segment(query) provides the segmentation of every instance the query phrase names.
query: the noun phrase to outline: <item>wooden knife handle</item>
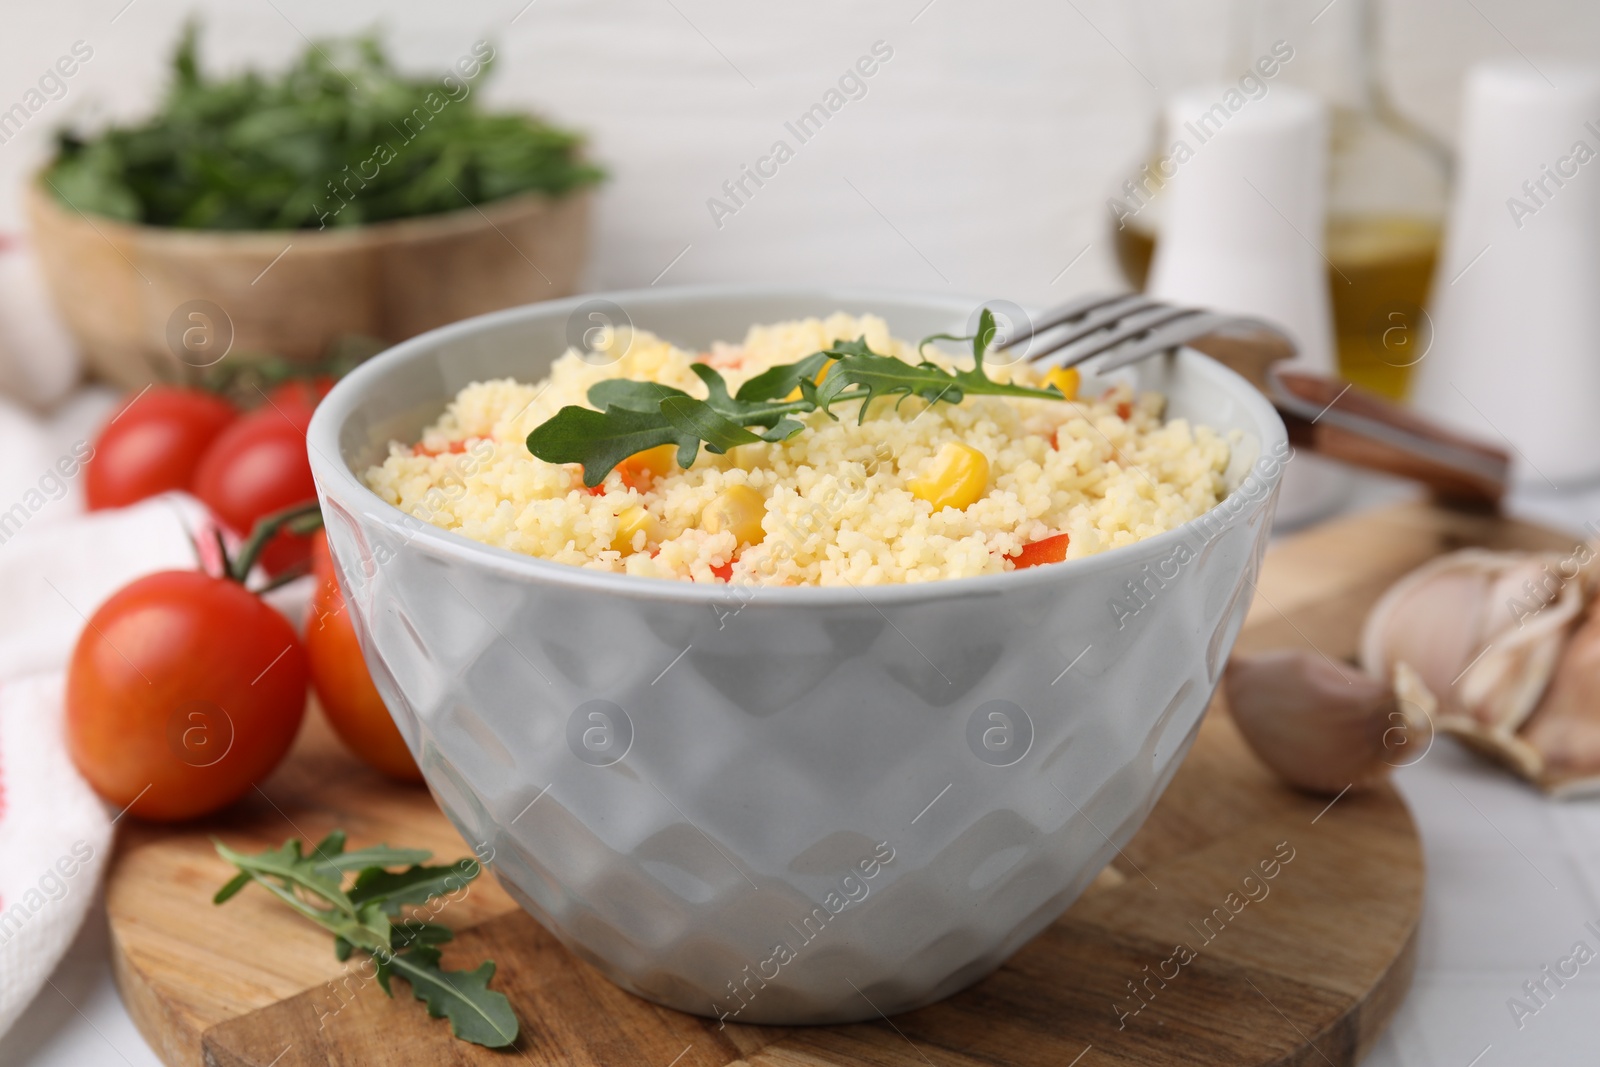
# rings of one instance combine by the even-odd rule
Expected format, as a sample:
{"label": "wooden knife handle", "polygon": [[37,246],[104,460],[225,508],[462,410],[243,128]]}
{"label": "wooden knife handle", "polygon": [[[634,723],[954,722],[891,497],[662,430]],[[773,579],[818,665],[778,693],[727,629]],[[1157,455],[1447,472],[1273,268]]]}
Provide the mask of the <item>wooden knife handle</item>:
{"label": "wooden knife handle", "polygon": [[1416,481],[1430,487],[1441,501],[1459,505],[1497,509],[1508,487],[1511,457],[1506,450],[1445,428],[1401,406],[1344,382],[1279,364],[1268,369],[1269,395],[1288,427],[1291,444],[1333,459]]}

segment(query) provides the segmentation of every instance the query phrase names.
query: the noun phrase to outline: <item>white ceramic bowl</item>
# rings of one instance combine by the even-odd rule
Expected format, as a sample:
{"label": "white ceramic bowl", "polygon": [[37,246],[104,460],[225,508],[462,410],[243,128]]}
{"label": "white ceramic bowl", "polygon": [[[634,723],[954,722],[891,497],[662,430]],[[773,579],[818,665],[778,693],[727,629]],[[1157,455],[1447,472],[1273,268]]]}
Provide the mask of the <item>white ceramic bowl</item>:
{"label": "white ceramic bowl", "polygon": [[1192,350],[1148,361],[1132,372],[1138,385],[1167,393],[1171,412],[1237,434],[1231,496],[1204,518],[1138,544],[1076,561],[996,576],[886,587],[741,589],[595,573],[487,547],[410,518],[365,489],[357,476],[395,440],[411,441],[465,383],[497,376],[535,380],[596,315],[620,314],[688,348],[742,336],[749,324],[840,311],[882,314],[898,337],[963,331],[977,301],[856,290],[707,288],[623,293],[539,304],[464,321],[401,344],[348,375],[319,407],[308,437],[332,546],[371,672],[443,809],[518,900],[565,944],[626,989],[676,1009],[750,1023],[847,1022],[910,1009],[954,992],[985,975],[1061,913],[1142,823],[1189,746],[1243,618],[1268,532],[1287,437],[1272,407],[1242,378]]}

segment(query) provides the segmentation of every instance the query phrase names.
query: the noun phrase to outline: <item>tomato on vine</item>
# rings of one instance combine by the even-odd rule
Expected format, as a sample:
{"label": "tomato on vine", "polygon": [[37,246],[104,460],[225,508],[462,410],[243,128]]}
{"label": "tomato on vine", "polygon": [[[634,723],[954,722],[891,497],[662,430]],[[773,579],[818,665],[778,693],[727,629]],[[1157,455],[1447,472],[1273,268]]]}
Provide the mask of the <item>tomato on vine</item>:
{"label": "tomato on vine", "polygon": [[312,544],[312,565],[317,584],[306,625],[306,643],[312,682],[324,714],[338,736],[355,755],[384,774],[401,781],[422,782],[422,776],[406,744],[374,684],[364,660],[328,548],[325,531],[317,533]]}
{"label": "tomato on vine", "polygon": [[234,559],[225,558],[221,576],[197,571],[163,571],[138,579],[112,596],[89,618],[70,659],[66,688],[66,729],[69,753],[82,774],[103,798],[136,816],[157,821],[178,821],[210,813],[241,797],[276,767],[293,742],[304,712],[309,668],[305,651],[288,621],[243,584],[263,544],[282,528],[302,529],[318,521],[314,506],[282,513],[259,525]]}
{"label": "tomato on vine", "polygon": [[93,444],[93,461],[85,466],[85,491],[89,510],[126,506],[164,491],[188,489],[208,447],[239,415],[238,409],[220,397],[202,390],[154,385],[138,395],[110,419]]}
{"label": "tomato on vine", "polygon": [[[316,492],[309,461],[305,434],[313,409],[297,403],[278,405],[269,403],[240,417],[214,441],[196,470],[192,491],[229,527],[240,534],[251,530],[258,521],[281,510],[315,500]],[[309,564],[310,540],[285,528],[266,546],[261,555],[262,565],[271,576]]]}

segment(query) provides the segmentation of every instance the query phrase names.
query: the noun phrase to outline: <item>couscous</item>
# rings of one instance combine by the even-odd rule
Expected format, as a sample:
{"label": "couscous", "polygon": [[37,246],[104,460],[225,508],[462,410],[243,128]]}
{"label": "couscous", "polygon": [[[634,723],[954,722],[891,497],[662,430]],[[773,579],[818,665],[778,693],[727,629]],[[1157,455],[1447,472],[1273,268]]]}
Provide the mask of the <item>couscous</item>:
{"label": "couscous", "polygon": [[879,317],[838,315],[753,327],[741,342],[715,344],[706,352],[684,351],[644,331],[604,330],[591,350],[564,353],[543,382],[487,381],[466,385],[416,444],[394,443],[383,463],[366,471],[365,482],[388,502],[421,519],[485,543],[569,565],[641,576],[764,585],[871,585],[981,575],[1090,555],[1166,531],[1209,510],[1225,495],[1229,445],[1215,430],[1163,417],[1164,398],[1117,385],[1095,396],[1079,396],[1075,372],[1042,372],[1030,366],[986,367],[994,381],[1059,389],[1061,398],[968,394],[956,402],[909,395],[850,401],[790,415],[787,439],[736,445],[721,455],[701,447],[688,470],[679,468],[673,443],[640,450],[588,487],[580,464],[547,462],[530,452],[529,434],[572,407],[594,407],[589,389],[608,378],[659,383],[703,399],[708,366],[734,391],[758,374],[859,337],[873,353],[955,369],[960,361],[893,337]]}

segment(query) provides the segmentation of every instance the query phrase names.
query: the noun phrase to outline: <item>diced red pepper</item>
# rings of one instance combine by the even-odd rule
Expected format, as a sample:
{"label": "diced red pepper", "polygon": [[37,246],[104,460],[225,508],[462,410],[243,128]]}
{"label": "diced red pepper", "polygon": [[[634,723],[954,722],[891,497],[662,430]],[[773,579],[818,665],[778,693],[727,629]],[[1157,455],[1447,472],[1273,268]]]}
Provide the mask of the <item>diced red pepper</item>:
{"label": "diced red pepper", "polygon": [[1025,545],[1019,552],[1005,557],[1019,570],[1045,564],[1061,562],[1065,560],[1069,542],[1069,534],[1061,533]]}
{"label": "diced red pepper", "polygon": [[1121,401],[1116,406],[1116,412],[1119,417],[1125,421],[1130,418],[1132,411],[1132,404],[1128,401]]}
{"label": "diced red pepper", "polygon": [[432,448],[419,441],[413,448],[413,455],[434,457],[445,453],[456,454],[464,453],[466,449],[466,440],[458,440],[449,442],[443,449]]}
{"label": "diced red pepper", "polygon": [[724,582],[731,581],[733,562],[728,562],[711,568],[713,574],[719,579]]}

